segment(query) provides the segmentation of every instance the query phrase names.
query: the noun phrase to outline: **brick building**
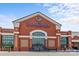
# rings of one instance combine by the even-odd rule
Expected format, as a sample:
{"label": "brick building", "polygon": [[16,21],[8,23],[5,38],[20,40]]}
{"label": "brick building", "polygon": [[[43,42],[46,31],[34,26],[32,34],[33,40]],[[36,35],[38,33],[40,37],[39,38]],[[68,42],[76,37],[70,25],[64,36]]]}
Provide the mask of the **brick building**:
{"label": "brick building", "polygon": [[75,47],[78,48],[79,46],[79,42],[78,44],[79,40],[79,36],[78,38],[79,33],[77,32],[65,31],[61,31],[61,24],[60,24],[54,20],[45,15],[40,12],[36,12],[36,13],[23,17],[14,21],[13,20],[14,29],[5,29],[0,27],[0,49],[3,50],[7,50],[9,46],[10,47],[11,47],[12,50],[17,51],[22,51],[37,50],[46,50],[61,49],[71,49]]}

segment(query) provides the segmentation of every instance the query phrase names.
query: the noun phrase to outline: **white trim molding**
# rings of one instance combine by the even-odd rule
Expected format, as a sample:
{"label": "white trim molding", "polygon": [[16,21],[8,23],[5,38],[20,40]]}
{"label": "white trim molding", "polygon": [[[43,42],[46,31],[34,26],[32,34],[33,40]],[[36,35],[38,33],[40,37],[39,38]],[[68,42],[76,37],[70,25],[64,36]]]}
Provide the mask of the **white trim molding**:
{"label": "white trim molding", "polygon": [[14,32],[14,34],[19,34],[19,32]]}
{"label": "white trim molding", "polygon": [[50,38],[58,38],[55,36],[38,36],[40,37],[36,36],[31,36],[19,35],[19,38],[28,38],[32,39],[32,37],[37,38],[47,38],[45,39]]}
{"label": "white trim molding", "polygon": [[72,42],[79,42],[79,40],[72,40]]}
{"label": "white trim molding", "polygon": [[61,37],[68,37],[73,35],[61,35]]}
{"label": "white trim molding", "polygon": [[12,24],[15,26],[13,27],[19,27],[19,24],[21,23],[16,22]]}
{"label": "white trim molding", "polygon": [[61,33],[56,33],[56,35],[61,35]]}
{"label": "white trim molding", "polygon": [[59,29],[61,29],[61,26],[60,25],[56,25],[56,30]]}
{"label": "white trim molding", "polygon": [[[33,37],[36,38],[46,38],[44,39],[51,38],[58,38],[55,36],[47,36],[47,32],[40,30],[34,30],[30,32],[30,36],[28,35],[29,36],[23,35],[19,35],[19,38],[28,38],[32,39]],[[45,34],[45,36],[33,36],[31,35],[35,32],[41,32]]]}
{"label": "white trim molding", "polygon": [[1,33],[1,35],[15,35],[12,33]]}
{"label": "white trim molding", "polygon": [[47,38],[58,38],[55,36],[47,36]]}
{"label": "white trim molding", "polygon": [[19,38],[30,38],[30,36],[19,35]]}
{"label": "white trim molding", "polygon": [[[32,35],[34,32],[41,32],[45,34],[45,37],[46,35],[47,37],[47,32],[46,32],[42,30],[34,30],[30,32],[30,36],[31,36],[30,38],[32,39]],[[48,39],[46,37],[44,38]]]}

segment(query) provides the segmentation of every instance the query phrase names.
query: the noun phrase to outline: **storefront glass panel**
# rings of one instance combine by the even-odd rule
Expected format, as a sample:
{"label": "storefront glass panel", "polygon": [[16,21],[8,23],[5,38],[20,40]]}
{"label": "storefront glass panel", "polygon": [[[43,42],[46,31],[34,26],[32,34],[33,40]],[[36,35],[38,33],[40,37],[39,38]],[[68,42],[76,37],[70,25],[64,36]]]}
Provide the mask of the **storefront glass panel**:
{"label": "storefront glass panel", "polygon": [[61,37],[60,41],[61,45],[61,48],[67,48],[68,42],[68,41],[67,37]]}
{"label": "storefront glass panel", "polygon": [[[41,32],[35,32],[31,35],[35,37],[32,37],[32,46],[34,50],[43,50],[44,46],[44,44],[45,38],[42,37],[46,35],[45,34]],[[40,38],[40,36],[41,36],[41,37]]]}
{"label": "storefront glass panel", "polygon": [[2,35],[2,48],[11,47],[13,47],[13,43],[14,37],[13,35]]}

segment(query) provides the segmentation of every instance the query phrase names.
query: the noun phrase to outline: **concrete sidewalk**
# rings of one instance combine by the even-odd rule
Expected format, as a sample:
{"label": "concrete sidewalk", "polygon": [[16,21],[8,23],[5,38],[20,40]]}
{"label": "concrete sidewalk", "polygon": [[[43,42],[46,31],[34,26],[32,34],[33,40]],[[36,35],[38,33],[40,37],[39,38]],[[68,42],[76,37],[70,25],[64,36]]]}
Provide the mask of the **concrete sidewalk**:
{"label": "concrete sidewalk", "polygon": [[15,51],[17,52],[11,52],[5,51],[1,51],[0,54],[0,56],[79,56],[79,52],[24,52],[26,51],[19,52]]}

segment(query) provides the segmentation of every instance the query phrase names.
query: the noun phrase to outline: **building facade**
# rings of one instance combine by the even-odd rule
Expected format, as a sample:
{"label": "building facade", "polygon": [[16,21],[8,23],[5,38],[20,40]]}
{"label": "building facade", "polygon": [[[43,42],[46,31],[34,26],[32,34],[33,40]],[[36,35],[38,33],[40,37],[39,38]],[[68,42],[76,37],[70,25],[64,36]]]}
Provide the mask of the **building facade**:
{"label": "building facade", "polygon": [[71,49],[76,47],[78,50],[79,45],[78,41],[79,42],[78,38],[79,40],[78,34],[79,36],[79,33],[77,32],[65,31],[61,31],[61,24],[60,24],[52,19],[45,15],[40,12],[35,12],[37,13],[32,14],[16,20],[14,22],[13,20],[14,29],[5,29],[0,27],[0,50],[8,50],[6,49],[10,48],[14,51],[28,51],[33,50],[31,51],[36,50],[34,51],[38,50],[42,51],[43,50],[50,50],[57,49],[55,50],[66,49]]}

